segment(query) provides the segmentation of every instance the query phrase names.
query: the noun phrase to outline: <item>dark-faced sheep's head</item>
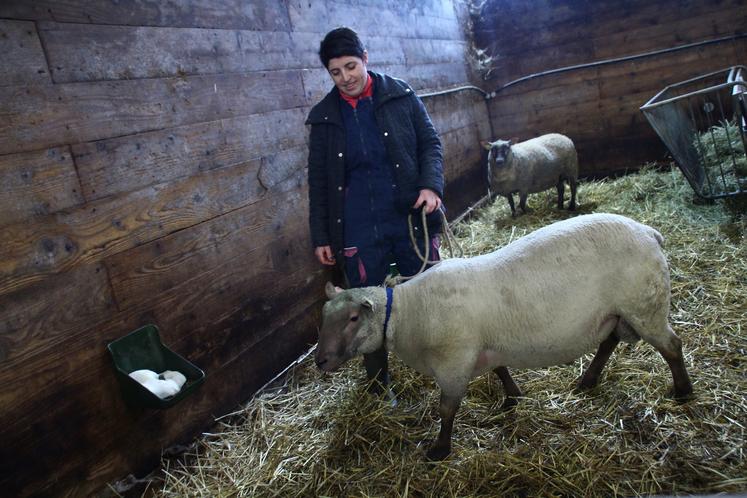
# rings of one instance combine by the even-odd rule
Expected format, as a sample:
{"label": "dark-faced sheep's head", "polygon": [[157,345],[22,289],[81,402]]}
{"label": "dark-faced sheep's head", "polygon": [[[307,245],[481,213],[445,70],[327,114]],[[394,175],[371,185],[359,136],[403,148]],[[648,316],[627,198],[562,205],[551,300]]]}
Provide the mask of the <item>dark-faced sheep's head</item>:
{"label": "dark-faced sheep's head", "polygon": [[511,151],[512,141],[510,140],[497,140],[493,142],[482,141],[481,144],[488,152],[488,162],[489,166],[494,166],[500,168],[508,159]]}
{"label": "dark-faced sheep's head", "polygon": [[374,318],[374,304],[368,296],[366,289],[353,289],[343,290],[327,282],[325,290],[329,300],[323,307],[322,325],[319,334],[319,339],[315,355],[316,364],[322,370],[328,372],[334,371],[359,353],[371,353],[381,347],[383,339],[383,324],[377,324]]}

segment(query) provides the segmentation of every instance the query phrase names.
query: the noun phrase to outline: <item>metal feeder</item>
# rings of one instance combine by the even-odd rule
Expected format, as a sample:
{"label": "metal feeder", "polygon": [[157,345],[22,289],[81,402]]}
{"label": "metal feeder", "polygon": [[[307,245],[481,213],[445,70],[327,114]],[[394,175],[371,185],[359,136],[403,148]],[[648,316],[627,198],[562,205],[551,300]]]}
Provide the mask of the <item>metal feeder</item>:
{"label": "metal feeder", "polygon": [[747,193],[747,104],[747,88],[745,81],[747,70],[746,66],[734,66],[726,69],[711,73],[668,86],[640,108],[649,122],[663,142],[697,195],[707,199],[729,197]]}
{"label": "metal feeder", "polygon": [[[206,379],[203,371],[164,345],[161,341],[157,327],[151,324],[140,328],[119,339],[109,343],[107,347],[113,359],[116,375],[121,387],[123,396],[130,405],[134,406],[163,409],[172,406],[192,393]],[[129,377],[129,373],[142,369],[147,369],[158,373],[168,370],[180,371],[187,380],[178,393],[169,398],[161,399],[135,380]]]}

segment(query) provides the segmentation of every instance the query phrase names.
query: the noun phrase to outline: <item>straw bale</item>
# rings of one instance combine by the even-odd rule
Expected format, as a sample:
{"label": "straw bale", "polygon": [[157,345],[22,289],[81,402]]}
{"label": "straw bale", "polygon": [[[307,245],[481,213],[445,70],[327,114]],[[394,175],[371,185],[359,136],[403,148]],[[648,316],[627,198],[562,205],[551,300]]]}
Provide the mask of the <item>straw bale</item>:
{"label": "straw bale", "polygon": [[293,367],[280,383],[259,393],[231,416],[223,418],[180,458],[163,458],[162,468],[152,480],[148,493],[157,496],[633,496],[654,494],[735,493],[747,491],[745,428],[747,421],[747,255],[744,213],[728,213],[721,204],[693,205],[693,193],[677,170],[646,168],[639,173],[614,180],[581,183],[577,213],[555,210],[550,194],[530,196],[531,214],[512,219],[505,199],[499,198],[453,228],[468,257],[494,250],[545,224],[580,213],[609,212],[624,214],[658,229],[665,237],[672,278],[671,324],[683,341],[685,360],[696,390],[693,399],[682,405],[668,397],[672,377],[663,359],[649,344],[619,345],[596,388],[584,393],[573,392],[575,382],[591,358],[590,354],[568,365],[512,372],[525,394],[513,411],[501,412],[502,388],[494,375],[474,379],[456,417],[452,453],[443,463],[424,462],[424,451],[438,430],[438,390],[432,379],[416,373],[394,358],[391,362],[398,405],[367,395],[361,360],[353,360],[338,373],[321,376],[309,356]]}

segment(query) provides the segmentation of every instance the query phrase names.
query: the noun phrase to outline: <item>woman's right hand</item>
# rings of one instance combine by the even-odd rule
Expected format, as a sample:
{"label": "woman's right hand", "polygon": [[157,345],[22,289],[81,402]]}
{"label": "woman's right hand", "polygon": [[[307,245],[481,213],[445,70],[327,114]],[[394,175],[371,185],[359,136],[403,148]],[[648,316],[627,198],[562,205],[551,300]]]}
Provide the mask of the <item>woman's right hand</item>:
{"label": "woman's right hand", "polygon": [[321,264],[326,265],[335,265],[335,258],[331,248],[328,244],[327,246],[319,246],[315,248],[315,255]]}

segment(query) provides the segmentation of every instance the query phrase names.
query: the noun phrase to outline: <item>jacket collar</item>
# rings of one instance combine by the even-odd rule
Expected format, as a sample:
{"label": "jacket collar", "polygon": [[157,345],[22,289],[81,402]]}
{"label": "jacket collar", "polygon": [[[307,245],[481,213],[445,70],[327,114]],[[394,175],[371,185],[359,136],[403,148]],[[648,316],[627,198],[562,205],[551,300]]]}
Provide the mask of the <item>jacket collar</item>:
{"label": "jacket collar", "polygon": [[368,72],[374,79],[374,106],[378,107],[390,100],[397,98],[413,95],[414,91],[407,83],[400,79],[377,73]]}
{"label": "jacket collar", "polygon": [[[374,110],[390,100],[401,97],[412,95],[414,92],[408,84],[402,80],[371,71],[368,71],[369,76],[373,78],[374,92],[373,94]],[[342,126],[342,118],[340,107],[341,97],[337,88],[333,87],[329,93],[316,105],[312,108],[306,121],[306,124],[334,124]]]}
{"label": "jacket collar", "polygon": [[340,99],[339,90],[334,86],[331,91],[317,104],[311,110],[305,124],[309,125],[320,124],[335,124],[342,127],[342,117],[340,109]]}

